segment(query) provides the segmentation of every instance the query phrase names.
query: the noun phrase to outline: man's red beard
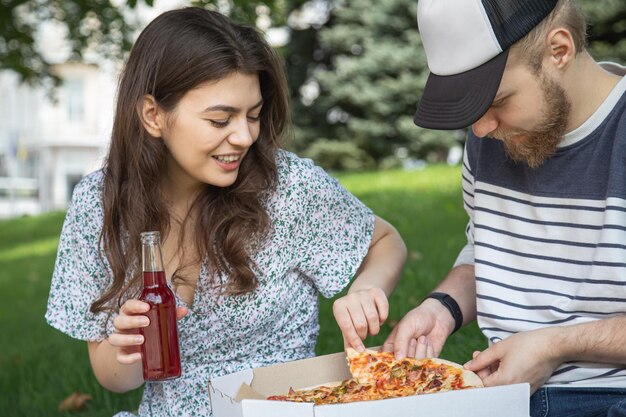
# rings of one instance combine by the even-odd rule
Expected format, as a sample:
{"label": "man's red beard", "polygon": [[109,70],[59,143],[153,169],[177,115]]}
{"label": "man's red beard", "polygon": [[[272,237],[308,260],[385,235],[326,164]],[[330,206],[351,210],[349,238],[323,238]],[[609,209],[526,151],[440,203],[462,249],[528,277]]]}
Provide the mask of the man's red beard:
{"label": "man's red beard", "polygon": [[507,156],[514,161],[526,163],[530,168],[536,168],[543,164],[547,159],[555,154],[557,146],[564,136],[571,109],[571,104],[567,98],[564,89],[554,81],[540,73],[541,86],[546,110],[538,127],[530,131],[523,130],[507,131],[494,131],[490,136],[503,141]]}

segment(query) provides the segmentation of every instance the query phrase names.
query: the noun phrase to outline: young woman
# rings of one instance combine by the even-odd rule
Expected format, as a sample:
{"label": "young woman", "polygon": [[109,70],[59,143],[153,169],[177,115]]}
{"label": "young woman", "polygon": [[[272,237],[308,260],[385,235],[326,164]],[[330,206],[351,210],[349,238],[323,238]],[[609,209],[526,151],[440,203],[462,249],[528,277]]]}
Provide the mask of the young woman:
{"label": "young woman", "polygon": [[121,80],[110,149],[104,169],[86,176],[75,189],[62,232],[46,315],[49,324],[73,337],[87,341],[93,370],[101,385],[115,392],[124,392],[143,385],[139,329],[147,324],[147,304],[136,299],[141,285],[141,231],[161,231],[166,274],[176,294],[183,377],[165,382],[146,382],[139,415],[210,415],[208,379],[244,369],[313,356],[318,330],[318,293],[330,298],[354,280],[347,295],[334,302],[334,313],[347,345],[360,349],[367,334],[376,334],[388,313],[387,297],[395,285],[406,256],[406,248],[395,229],[375,215],[322,170],[278,147],[289,118],[285,77],[278,56],[256,30],[235,24],[220,14],[194,7],[164,13],[147,26],[135,43]]}

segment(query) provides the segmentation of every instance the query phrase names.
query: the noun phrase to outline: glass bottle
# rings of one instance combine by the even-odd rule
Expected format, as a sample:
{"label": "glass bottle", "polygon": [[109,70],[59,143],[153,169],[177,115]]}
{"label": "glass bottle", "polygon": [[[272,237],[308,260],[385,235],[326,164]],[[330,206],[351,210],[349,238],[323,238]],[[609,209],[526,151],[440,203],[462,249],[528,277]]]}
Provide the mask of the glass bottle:
{"label": "glass bottle", "polygon": [[144,381],[158,381],[176,378],[181,375],[181,369],[176,314],[176,303],[174,294],[167,284],[162,257],[160,235],[158,231],[141,233],[143,274],[143,288],[139,299],[150,305],[150,310],[144,314],[151,320],[149,326],[139,329],[144,337],[144,342],[141,347]]}

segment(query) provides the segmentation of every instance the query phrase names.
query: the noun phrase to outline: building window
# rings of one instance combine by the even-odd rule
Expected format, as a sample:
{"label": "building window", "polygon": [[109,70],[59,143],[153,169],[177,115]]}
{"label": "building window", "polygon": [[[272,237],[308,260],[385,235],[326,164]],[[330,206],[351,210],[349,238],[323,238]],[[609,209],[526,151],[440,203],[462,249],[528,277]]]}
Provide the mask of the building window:
{"label": "building window", "polygon": [[66,196],[67,202],[71,201],[72,196],[75,186],[79,183],[82,178],[82,175],[71,174],[66,176],[67,191],[67,195]]}
{"label": "building window", "polygon": [[7,156],[5,155],[0,154],[0,177],[4,177],[8,176],[8,171]]}
{"label": "building window", "polygon": [[67,97],[68,120],[71,121],[78,122],[83,121],[84,117],[84,82],[80,79],[69,79],[64,81]]}

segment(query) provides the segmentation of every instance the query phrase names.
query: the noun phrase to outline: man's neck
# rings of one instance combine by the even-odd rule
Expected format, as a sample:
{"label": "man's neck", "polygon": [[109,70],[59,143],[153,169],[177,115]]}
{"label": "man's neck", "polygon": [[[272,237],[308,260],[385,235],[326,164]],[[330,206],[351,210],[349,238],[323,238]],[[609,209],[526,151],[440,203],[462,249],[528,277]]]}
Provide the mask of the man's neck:
{"label": "man's neck", "polygon": [[581,126],[601,105],[621,78],[621,77],[605,70],[586,52],[582,52],[566,76],[564,87],[572,104],[571,116],[567,128],[567,132],[570,132]]}

